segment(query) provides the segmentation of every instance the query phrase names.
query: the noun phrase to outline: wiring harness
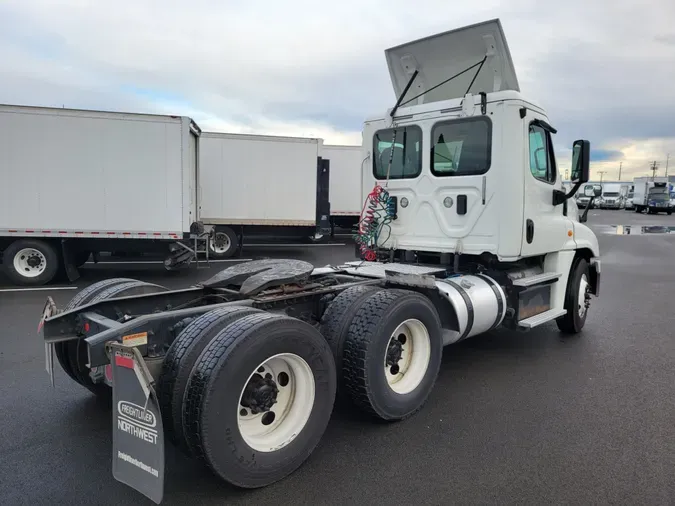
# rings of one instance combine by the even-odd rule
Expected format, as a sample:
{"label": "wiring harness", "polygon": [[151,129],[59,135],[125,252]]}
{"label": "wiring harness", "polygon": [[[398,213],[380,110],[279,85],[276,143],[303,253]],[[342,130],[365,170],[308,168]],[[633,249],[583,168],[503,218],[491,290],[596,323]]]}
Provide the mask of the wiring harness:
{"label": "wiring harness", "polygon": [[362,258],[367,261],[375,261],[377,258],[376,248],[385,228],[386,228],[388,233],[386,238],[379,246],[383,246],[387,241],[391,234],[391,228],[390,223],[394,219],[396,206],[393,200],[390,196],[387,190],[378,184],[374,188],[368,195],[363,207],[357,231],[354,237],[355,241],[358,245]]}

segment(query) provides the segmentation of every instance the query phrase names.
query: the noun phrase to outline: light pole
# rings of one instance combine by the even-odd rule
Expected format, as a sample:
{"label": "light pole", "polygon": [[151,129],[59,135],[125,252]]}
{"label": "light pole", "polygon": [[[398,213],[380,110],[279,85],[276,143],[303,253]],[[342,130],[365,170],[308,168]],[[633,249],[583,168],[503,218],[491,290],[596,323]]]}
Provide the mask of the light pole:
{"label": "light pole", "polygon": [[603,178],[604,174],[608,171],[598,171],[598,172],[600,175],[600,182],[604,181],[603,180]]}

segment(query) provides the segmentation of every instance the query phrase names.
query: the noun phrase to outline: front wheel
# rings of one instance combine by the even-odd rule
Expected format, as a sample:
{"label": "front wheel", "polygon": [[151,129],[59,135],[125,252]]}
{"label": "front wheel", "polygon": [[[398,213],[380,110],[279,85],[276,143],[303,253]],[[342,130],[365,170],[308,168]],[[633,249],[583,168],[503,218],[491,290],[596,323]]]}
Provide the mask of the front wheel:
{"label": "front wheel", "polygon": [[564,316],[556,320],[559,330],[568,334],[575,334],[580,332],[585,324],[590,303],[589,265],[585,259],[580,258],[573,265],[567,287],[564,308],[568,311]]}

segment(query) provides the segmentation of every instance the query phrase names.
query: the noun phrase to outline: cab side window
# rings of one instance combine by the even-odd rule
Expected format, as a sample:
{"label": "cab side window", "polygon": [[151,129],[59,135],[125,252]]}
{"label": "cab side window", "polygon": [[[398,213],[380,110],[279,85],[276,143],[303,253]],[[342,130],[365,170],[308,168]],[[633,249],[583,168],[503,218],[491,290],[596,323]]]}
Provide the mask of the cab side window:
{"label": "cab side window", "polygon": [[529,128],[529,147],[530,169],[533,176],[537,179],[551,184],[556,181],[557,168],[555,162],[553,148],[549,132],[540,126],[532,123]]}

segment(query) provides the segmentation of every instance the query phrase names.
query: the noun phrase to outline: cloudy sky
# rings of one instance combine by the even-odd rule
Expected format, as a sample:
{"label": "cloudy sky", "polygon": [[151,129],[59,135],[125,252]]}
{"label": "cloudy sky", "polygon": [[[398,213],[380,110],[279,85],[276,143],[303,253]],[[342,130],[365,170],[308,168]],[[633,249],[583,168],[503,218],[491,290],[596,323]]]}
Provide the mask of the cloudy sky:
{"label": "cloudy sky", "polygon": [[327,143],[359,144],[362,120],[393,106],[394,98],[383,53],[386,48],[420,37],[497,17],[502,21],[523,93],[545,106],[558,133],[556,140],[562,170],[569,165],[568,149],[575,138],[588,138],[592,142],[594,176],[605,169],[604,179],[617,179],[619,164],[623,162],[622,178],[647,174],[650,161],[659,160],[663,176],[668,152],[673,158],[671,173],[675,172],[675,2],[667,0],[547,0],[483,0],[479,2],[450,2],[446,0],[344,0],[340,2],[248,0],[0,0],[0,103],[191,115],[205,130],[323,137]]}

